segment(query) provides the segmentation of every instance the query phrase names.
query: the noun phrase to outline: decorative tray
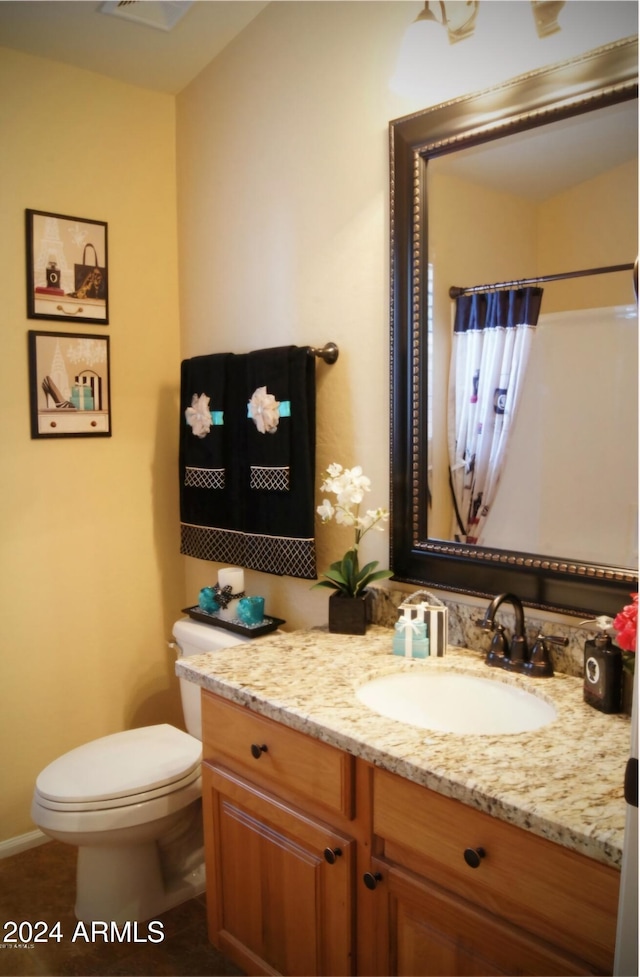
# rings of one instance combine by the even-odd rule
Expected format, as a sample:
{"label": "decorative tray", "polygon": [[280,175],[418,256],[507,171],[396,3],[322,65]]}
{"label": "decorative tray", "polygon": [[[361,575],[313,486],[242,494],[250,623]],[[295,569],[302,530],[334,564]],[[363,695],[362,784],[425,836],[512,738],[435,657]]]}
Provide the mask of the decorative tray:
{"label": "decorative tray", "polygon": [[260,624],[254,625],[245,625],[238,619],[229,621],[219,618],[217,614],[204,611],[198,604],[181,610],[192,619],[252,638],[264,635],[277,630],[279,626],[287,622],[282,619],[265,616]]}

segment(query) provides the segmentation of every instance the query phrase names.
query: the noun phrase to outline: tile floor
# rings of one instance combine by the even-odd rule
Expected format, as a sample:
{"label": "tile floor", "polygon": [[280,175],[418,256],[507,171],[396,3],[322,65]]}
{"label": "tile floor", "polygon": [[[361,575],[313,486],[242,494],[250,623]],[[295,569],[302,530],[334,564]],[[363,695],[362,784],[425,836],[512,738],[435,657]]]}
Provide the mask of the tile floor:
{"label": "tile floor", "polygon": [[[86,942],[81,938],[71,941],[77,922],[72,910],[75,887],[75,849],[59,842],[51,841],[28,851],[0,860],[0,975],[11,977],[55,977],[67,975],[78,977],[151,977],[200,977],[222,975],[236,977],[243,974],[208,943],[204,896],[192,900],[159,917],[163,925],[164,940],[157,943],[126,943]],[[9,933],[5,925],[8,920],[35,922],[42,920],[51,926],[59,920],[63,940],[22,946],[5,942]],[[148,936],[146,924],[138,926],[138,938]]]}

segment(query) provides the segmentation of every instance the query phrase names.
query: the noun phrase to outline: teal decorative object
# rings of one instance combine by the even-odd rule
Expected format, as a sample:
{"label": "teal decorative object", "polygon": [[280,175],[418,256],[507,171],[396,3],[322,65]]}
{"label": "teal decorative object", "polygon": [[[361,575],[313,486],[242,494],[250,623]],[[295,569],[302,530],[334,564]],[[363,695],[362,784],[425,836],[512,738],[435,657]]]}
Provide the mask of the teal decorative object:
{"label": "teal decorative object", "polygon": [[219,611],[220,606],[216,598],[216,592],[214,588],[210,587],[206,587],[200,590],[198,601],[198,606],[207,613],[215,613]]}
{"label": "teal decorative object", "polygon": [[261,624],[264,618],[264,605],[265,601],[263,597],[255,596],[241,598],[238,603],[237,615],[241,622],[247,626],[255,626]]}
{"label": "teal decorative object", "polygon": [[424,658],[429,657],[429,640],[426,636],[426,624],[403,616],[396,622],[393,643],[393,654],[413,658]]}

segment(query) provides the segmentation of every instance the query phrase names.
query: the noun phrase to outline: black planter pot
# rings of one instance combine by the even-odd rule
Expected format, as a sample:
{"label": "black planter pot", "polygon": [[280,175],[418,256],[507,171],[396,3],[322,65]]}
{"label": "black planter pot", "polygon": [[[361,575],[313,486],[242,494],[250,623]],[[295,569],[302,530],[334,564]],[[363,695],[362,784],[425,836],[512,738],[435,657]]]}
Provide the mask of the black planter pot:
{"label": "black planter pot", "polygon": [[355,597],[349,597],[337,592],[329,598],[329,632],[350,635],[365,635],[367,626],[371,619],[371,604],[368,593]]}

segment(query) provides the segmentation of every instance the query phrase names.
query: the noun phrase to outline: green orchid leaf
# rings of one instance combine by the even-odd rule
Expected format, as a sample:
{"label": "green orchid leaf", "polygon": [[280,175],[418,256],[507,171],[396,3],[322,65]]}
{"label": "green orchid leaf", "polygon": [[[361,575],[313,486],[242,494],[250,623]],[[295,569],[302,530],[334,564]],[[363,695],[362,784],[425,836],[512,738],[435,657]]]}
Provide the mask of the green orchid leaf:
{"label": "green orchid leaf", "polygon": [[341,569],[335,569],[331,568],[326,571],[324,575],[330,579],[342,585],[348,583]]}
{"label": "green orchid leaf", "polygon": [[341,585],[336,582],[329,580],[324,580],[316,582],[312,585],[312,589],[319,588],[327,588],[339,591],[345,589]]}
{"label": "green orchid leaf", "polygon": [[362,580],[367,578],[375,569],[378,565],[378,561],[374,561],[365,565],[359,573],[358,576],[358,580]]}
{"label": "green orchid leaf", "polygon": [[352,558],[352,554],[350,552],[345,555],[342,562],[341,569],[342,576],[350,593],[352,593],[355,585],[355,575],[356,569]]}

